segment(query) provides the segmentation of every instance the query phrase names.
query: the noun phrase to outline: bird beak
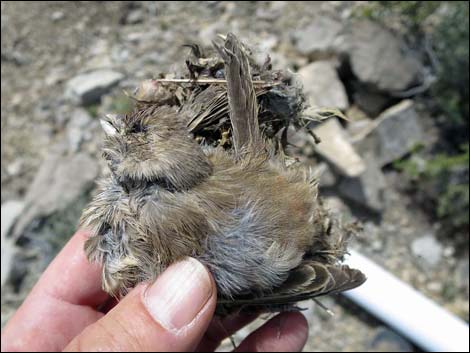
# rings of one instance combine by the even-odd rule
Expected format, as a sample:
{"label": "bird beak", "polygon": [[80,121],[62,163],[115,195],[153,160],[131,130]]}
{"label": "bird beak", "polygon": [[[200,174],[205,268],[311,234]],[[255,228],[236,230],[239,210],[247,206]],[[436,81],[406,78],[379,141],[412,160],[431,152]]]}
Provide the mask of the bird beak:
{"label": "bird beak", "polygon": [[107,121],[103,119],[100,119],[100,124],[104,131],[107,136],[112,136],[117,134],[117,130],[116,129],[112,124]]}

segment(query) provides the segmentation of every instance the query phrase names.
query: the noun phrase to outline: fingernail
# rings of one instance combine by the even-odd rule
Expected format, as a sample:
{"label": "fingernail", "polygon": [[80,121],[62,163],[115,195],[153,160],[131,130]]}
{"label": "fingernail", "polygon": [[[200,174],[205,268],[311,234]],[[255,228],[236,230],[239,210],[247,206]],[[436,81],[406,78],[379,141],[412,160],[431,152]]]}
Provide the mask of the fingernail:
{"label": "fingernail", "polygon": [[177,331],[190,324],[204,307],[211,296],[213,291],[211,280],[206,268],[198,261],[192,258],[188,258],[171,266],[170,266],[144,294],[144,304],[149,312],[155,320],[168,330]]}

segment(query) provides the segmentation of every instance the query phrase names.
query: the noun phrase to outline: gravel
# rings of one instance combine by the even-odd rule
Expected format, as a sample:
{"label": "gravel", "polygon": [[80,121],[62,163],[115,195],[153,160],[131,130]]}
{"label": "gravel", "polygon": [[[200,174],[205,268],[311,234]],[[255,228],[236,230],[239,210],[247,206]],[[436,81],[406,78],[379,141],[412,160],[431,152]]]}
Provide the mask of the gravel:
{"label": "gravel", "polygon": [[[390,103],[390,93],[419,81],[421,66],[400,38],[371,24],[355,27],[349,32],[356,37],[357,48],[339,47],[345,56],[337,54],[336,48],[340,24],[348,24],[356,2],[131,2],[2,2],[1,64],[1,94],[2,104],[1,169],[2,203],[13,200],[25,200],[27,209],[41,213],[42,225],[29,235],[34,241],[27,246],[21,245],[13,264],[14,276],[24,276],[23,285],[15,289],[10,280],[2,286],[2,327],[20,304],[49,261],[60,248],[56,235],[64,242],[75,226],[84,200],[72,201],[92,185],[95,177],[103,167],[100,148],[101,135],[97,131],[97,116],[122,107],[125,101],[124,89],[130,92],[140,79],[156,77],[161,73],[174,72],[186,51],[181,45],[199,41],[206,51],[215,35],[232,31],[249,43],[259,43],[272,53],[273,61],[298,71],[320,58],[342,61],[349,54],[355,81],[363,91],[349,82],[338,81],[345,87],[350,106],[358,106],[372,118],[376,118]],[[380,203],[372,207],[381,212],[364,209],[340,194],[333,181],[342,176],[329,161],[327,186],[322,193],[333,210],[345,221],[362,220],[367,225],[365,231],[351,243],[354,247],[455,314],[468,321],[468,252],[454,251],[454,243],[434,238],[436,221],[431,219],[417,206],[409,195],[401,192],[403,181],[400,175],[392,170],[375,165],[375,176],[366,181],[368,188],[380,183]],[[336,314],[332,319],[317,305],[310,305],[305,313],[310,323],[310,334],[306,351],[372,351],[381,324],[342,297],[328,297],[321,300]],[[85,168],[89,169],[71,196],[60,179],[70,179]],[[51,147],[58,143],[64,146],[58,165],[50,163]],[[321,35],[318,24],[331,22],[333,30]],[[368,165],[367,147],[364,151],[358,148],[355,154]],[[32,182],[42,174],[47,182],[41,184],[42,191]],[[347,140],[348,122],[341,122]],[[72,212],[65,204],[70,201],[76,204]],[[59,191],[68,195],[65,200],[58,196]],[[52,179],[44,177],[46,166]],[[47,190],[51,185],[55,191],[48,195]],[[379,55],[385,55],[388,60],[378,60]],[[74,162],[81,163],[80,169],[74,168]]]}

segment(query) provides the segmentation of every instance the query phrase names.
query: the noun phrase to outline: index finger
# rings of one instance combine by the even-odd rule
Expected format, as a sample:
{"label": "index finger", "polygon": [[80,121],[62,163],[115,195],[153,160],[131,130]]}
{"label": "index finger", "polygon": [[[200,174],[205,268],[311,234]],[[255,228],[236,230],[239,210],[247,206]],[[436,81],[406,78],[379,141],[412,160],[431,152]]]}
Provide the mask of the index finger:
{"label": "index finger", "polygon": [[2,333],[2,351],[14,350],[19,351],[54,351],[61,350],[77,335],[86,327],[101,318],[104,315],[96,310],[96,306],[104,302],[108,297],[106,293],[101,290],[101,270],[99,266],[88,262],[84,253],[83,247],[87,236],[85,232],[80,231],[75,234],[49,266],[24,302],[10,320]]}

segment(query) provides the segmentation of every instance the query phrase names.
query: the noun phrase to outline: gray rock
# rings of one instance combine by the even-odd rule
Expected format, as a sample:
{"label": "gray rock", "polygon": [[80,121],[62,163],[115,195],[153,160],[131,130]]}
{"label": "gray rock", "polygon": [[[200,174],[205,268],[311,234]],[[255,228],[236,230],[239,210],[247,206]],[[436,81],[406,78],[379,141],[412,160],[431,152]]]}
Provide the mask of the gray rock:
{"label": "gray rock", "polygon": [[432,234],[428,234],[414,240],[411,245],[411,249],[413,254],[418,258],[420,262],[431,267],[435,267],[441,261],[443,253],[443,247],[436,239]]}
{"label": "gray rock", "polygon": [[119,72],[106,69],[101,69],[79,75],[68,81],[66,85],[66,96],[79,103],[85,105],[93,104],[99,101],[103,95],[107,93],[124,78],[124,74]]}
{"label": "gray rock", "polygon": [[[303,129],[296,130],[292,125],[288,127],[287,134],[287,140],[288,144],[285,151],[288,156],[295,158],[295,160],[301,161],[303,163],[307,163],[312,161],[310,158],[314,153],[313,147],[314,143],[314,138]],[[277,137],[281,138],[284,132],[281,130]]]}
{"label": "gray rock", "polygon": [[386,237],[383,229],[380,228],[371,221],[369,221],[364,224],[363,233],[365,235],[365,239],[367,239],[367,247],[374,252],[379,253],[383,251],[386,245]]}
{"label": "gray rock", "polygon": [[1,286],[5,283],[9,276],[15,256],[17,250],[11,238],[7,237],[10,229],[19,216],[22,212],[24,208],[24,202],[20,201],[7,201],[1,205]]}
{"label": "gray rock", "polygon": [[260,5],[256,10],[256,18],[268,21],[272,21],[276,20],[279,16],[281,16],[283,12],[287,2],[285,1],[277,1],[273,2],[270,2],[260,3]]}
{"label": "gray rock", "polygon": [[198,35],[198,41],[203,47],[210,48],[212,45],[212,40],[219,34],[223,34],[225,33],[224,29],[226,28],[225,22],[223,17],[217,21],[209,23],[200,29]]}
{"label": "gray rock", "polygon": [[371,249],[376,252],[380,252],[384,249],[384,245],[385,245],[382,239],[378,238],[378,239],[373,240],[370,245]]}
{"label": "gray rock", "polygon": [[43,162],[25,197],[25,208],[21,218],[17,222],[13,230],[13,237],[19,237],[24,231],[28,227],[35,221],[59,211],[63,210],[89,190],[98,174],[99,170],[97,161],[84,153],[78,153],[68,157],[63,150],[67,149],[61,144],[54,147],[50,152],[47,159]]}
{"label": "gray rock", "polygon": [[125,40],[130,42],[134,44],[137,44],[147,37],[147,32],[131,32],[126,35]]}
{"label": "gray rock", "polygon": [[389,92],[393,92],[405,90],[411,86],[423,80],[423,68],[419,61],[411,54],[410,50],[405,47],[403,41],[400,40],[389,31],[375,22],[364,20],[352,22],[345,33],[344,40],[341,45],[341,49],[347,53],[349,57],[352,70],[359,80],[364,83],[371,85],[382,91]]}
{"label": "gray rock", "polygon": [[128,61],[131,54],[131,52],[127,49],[122,47],[122,46],[114,45],[111,51],[111,58],[114,62],[123,63],[127,62]]}
{"label": "gray rock", "polygon": [[302,148],[308,143],[311,138],[310,137],[305,131],[301,130],[296,130],[291,124],[288,128],[287,133],[287,139],[288,143],[294,145],[295,147]]}
{"label": "gray rock", "polygon": [[450,258],[454,256],[455,252],[455,248],[452,246],[446,246],[443,250],[443,256],[447,258]]}
{"label": "gray rock", "polygon": [[385,239],[384,230],[382,229],[372,221],[363,222],[363,230],[364,238],[367,239],[367,247],[371,250],[375,252],[382,252],[386,244],[385,243]]}
{"label": "gray rock", "polygon": [[72,114],[69,123],[68,122],[66,133],[69,144],[69,147],[72,152],[76,152],[79,150],[81,143],[91,137],[90,131],[88,129],[92,121],[92,118],[86,110],[81,108],[77,108]]}
{"label": "gray rock", "polygon": [[345,114],[349,120],[349,124],[351,122],[366,120],[370,120],[370,119],[369,115],[368,115],[356,105],[353,105],[349,107],[345,113]]}
{"label": "gray rock", "polygon": [[403,338],[394,332],[385,327],[379,327],[377,331],[373,338],[367,351],[376,352],[414,352],[413,346],[407,341]]}
{"label": "gray rock", "polygon": [[340,34],[343,28],[343,24],[341,22],[325,16],[318,16],[313,19],[311,24],[305,28],[297,31],[294,35],[295,47],[300,54],[315,58],[324,58],[330,56],[337,51],[340,39]]}
{"label": "gray rock", "polygon": [[430,291],[436,293],[441,293],[444,287],[444,284],[440,282],[436,281],[431,281],[426,284],[426,288]]}
{"label": "gray rock", "polygon": [[7,62],[12,62],[19,66],[25,65],[31,62],[31,59],[24,53],[18,50],[10,49],[5,48],[2,53],[2,61]]}
{"label": "gray rock", "polygon": [[11,227],[14,223],[23,210],[25,205],[25,203],[21,201],[7,201],[1,205],[1,238],[3,244],[3,240],[7,235]]}
{"label": "gray rock", "polygon": [[345,131],[336,118],[331,118],[326,121],[312,130],[321,140],[320,144],[315,145],[316,152],[332,165],[340,174],[350,177],[355,177],[360,175],[365,171],[366,167],[363,160],[357,153],[353,147],[349,142]]}
{"label": "gray rock", "polygon": [[424,135],[422,127],[420,125],[418,116],[415,110],[412,100],[406,100],[386,110],[374,121],[374,125],[363,139],[358,141],[355,145],[359,151],[366,150],[375,150],[379,166],[387,165],[397,159],[401,158],[411,151],[413,147],[424,141]]}
{"label": "gray rock", "polygon": [[[90,43],[89,51],[88,53],[89,59],[85,62],[85,66],[83,68],[83,72],[88,72],[92,73],[101,70],[108,70],[113,64],[110,52],[111,43],[103,38],[97,38],[94,42]],[[118,44],[114,46],[119,46]]]}
{"label": "gray rock", "polygon": [[372,117],[376,117],[386,108],[390,101],[390,97],[387,95],[365,87],[357,87],[353,94],[353,99],[355,104],[367,114]]}
{"label": "gray rock", "polygon": [[157,16],[158,15],[161,4],[157,2],[143,2],[141,5],[145,11],[149,14],[153,16]]}
{"label": "gray rock", "polygon": [[50,16],[51,20],[55,22],[59,21],[64,18],[65,15],[63,11],[57,10],[59,11],[54,11]]}
{"label": "gray rock", "polygon": [[424,70],[418,59],[414,57],[403,41],[398,38],[388,30],[376,23],[368,20],[355,20],[344,26],[341,21],[325,16],[315,17],[310,25],[296,33],[293,37],[297,51],[302,54],[308,56],[312,59],[320,59],[329,58],[334,56],[347,57],[351,66],[352,71],[361,82],[380,91],[395,93],[405,90],[416,84],[422,83],[424,75]]}
{"label": "gray rock", "polygon": [[11,176],[15,176],[19,174],[22,170],[24,167],[24,160],[19,158],[16,158],[12,163],[8,164],[6,168],[6,172]]}
{"label": "gray rock", "polygon": [[265,34],[259,36],[251,42],[254,49],[252,53],[253,58],[258,65],[262,65],[265,61],[269,54],[271,58],[271,53],[275,52],[274,48],[278,45],[279,39],[277,36],[269,34]]}
{"label": "gray rock", "polygon": [[[347,127],[348,134],[350,135],[350,142],[351,140],[354,144],[354,141],[361,141],[369,134],[371,130],[375,128],[375,124],[373,120],[366,118],[368,119],[356,120],[352,120],[348,122]],[[348,118],[350,117],[347,114]]]}
{"label": "gray rock", "polygon": [[136,9],[131,11],[130,11],[126,18],[126,23],[131,24],[135,24],[140,23],[143,21],[144,17],[143,11],[140,9]]}
{"label": "gray rock", "polygon": [[14,245],[12,239],[5,238],[4,239],[2,235],[1,244],[1,286],[3,286],[6,282],[10,276],[11,271],[13,267],[13,263],[18,249]]}
{"label": "gray rock", "polygon": [[376,212],[382,212],[385,206],[384,193],[386,186],[386,180],[375,158],[372,153],[368,153],[363,156],[366,167],[364,171],[360,176],[351,178],[351,177],[342,179],[339,184],[339,191],[342,196]]}
{"label": "gray rock", "polygon": [[[422,142],[424,137],[423,130],[420,126],[414,104],[412,100],[405,100],[381,113],[378,119],[377,132],[380,137],[382,147],[381,158],[382,162],[389,162],[401,157],[408,152],[417,142]],[[388,155],[384,152],[388,151]]]}
{"label": "gray rock", "polygon": [[313,173],[318,176],[317,177],[319,182],[320,187],[333,187],[336,183],[336,177],[332,170],[330,168],[327,163],[321,161],[318,165],[313,168]]}
{"label": "gray rock", "polygon": [[344,110],[348,109],[348,100],[345,88],[340,80],[332,63],[328,61],[317,61],[306,66],[299,70],[299,78],[303,86],[305,94],[308,100],[310,105],[322,107],[332,107]]}
{"label": "gray rock", "polygon": [[294,65],[291,61],[289,61],[285,55],[279,52],[272,52],[270,53],[271,61],[272,65],[274,69],[281,69],[281,68],[285,70],[292,70]]}
{"label": "gray rock", "polygon": [[66,76],[66,70],[62,67],[57,67],[59,68],[54,68],[50,70],[46,77],[44,78],[44,82],[46,86],[53,86],[63,81]]}
{"label": "gray rock", "polygon": [[279,39],[278,36],[269,34],[263,34],[265,35],[261,35],[252,43],[257,46],[256,47],[256,51],[260,51],[260,52],[264,53],[265,56],[274,51],[274,47],[275,49],[279,43]]}
{"label": "gray rock", "polygon": [[340,215],[341,215],[342,218],[344,215],[349,215],[350,211],[348,207],[345,203],[340,197],[336,196],[327,196],[322,198],[326,209],[335,214]]}

